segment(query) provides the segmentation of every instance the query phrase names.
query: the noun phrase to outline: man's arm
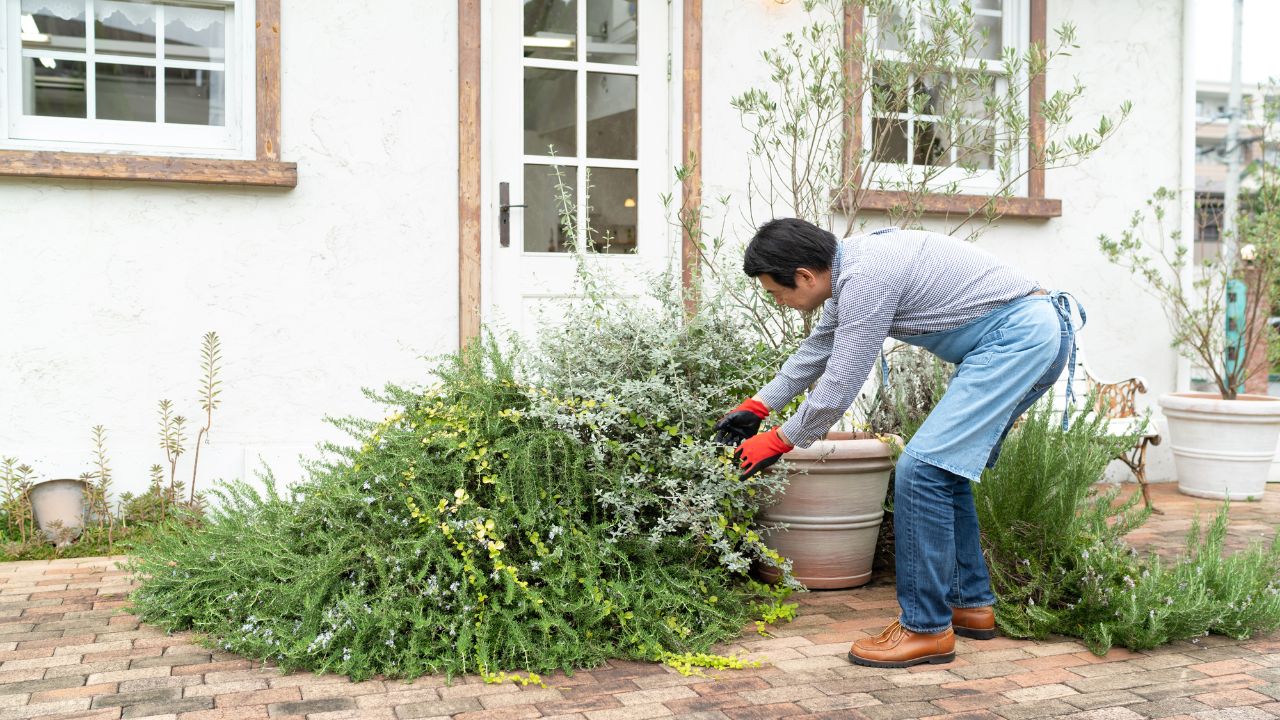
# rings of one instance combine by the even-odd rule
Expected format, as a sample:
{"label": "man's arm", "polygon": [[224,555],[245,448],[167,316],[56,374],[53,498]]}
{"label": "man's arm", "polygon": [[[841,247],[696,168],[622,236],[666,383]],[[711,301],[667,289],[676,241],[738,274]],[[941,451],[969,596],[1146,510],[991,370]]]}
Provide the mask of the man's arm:
{"label": "man's arm", "polygon": [[793,355],[784,363],[776,377],[754,396],[772,411],[785,406],[808,387],[823,373],[832,352],[834,335],[838,322],[838,309],[835,299],[824,302],[819,322]]}
{"label": "man's arm", "polygon": [[787,443],[806,448],[827,433],[839,420],[853,403],[870,373],[888,335],[898,303],[899,290],[882,287],[878,281],[865,276],[849,277],[845,294],[840,297],[839,314],[832,336],[832,345],[820,381],[794,415],[783,424],[780,432]]}

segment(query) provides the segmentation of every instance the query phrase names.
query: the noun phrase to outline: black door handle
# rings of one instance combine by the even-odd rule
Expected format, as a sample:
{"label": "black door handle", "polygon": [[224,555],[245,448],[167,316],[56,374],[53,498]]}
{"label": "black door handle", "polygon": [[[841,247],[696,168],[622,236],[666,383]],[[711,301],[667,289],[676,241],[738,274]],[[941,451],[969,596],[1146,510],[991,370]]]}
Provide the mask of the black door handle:
{"label": "black door handle", "polygon": [[509,194],[509,182],[500,182],[499,197],[499,221],[500,243],[501,247],[510,247],[510,208],[523,208],[527,206],[523,204],[511,204]]}

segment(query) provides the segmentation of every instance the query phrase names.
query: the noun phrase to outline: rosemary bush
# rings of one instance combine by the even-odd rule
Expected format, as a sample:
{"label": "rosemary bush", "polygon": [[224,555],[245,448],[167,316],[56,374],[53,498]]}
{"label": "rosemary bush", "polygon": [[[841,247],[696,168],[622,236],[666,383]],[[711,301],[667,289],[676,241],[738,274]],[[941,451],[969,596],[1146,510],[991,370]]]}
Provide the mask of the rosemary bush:
{"label": "rosemary bush", "polygon": [[[542,671],[591,666],[613,656],[665,661],[680,667],[718,661],[701,655],[715,642],[738,635],[750,617],[752,595],[740,576],[688,528],[649,532],[653,513],[641,512],[620,523],[616,504],[599,498],[635,481],[641,462],[600,448],[577,434],[593,424],[631,416],[613,405],[619,396],[564,396],[522,385],[507,355],[492,342],[476,343],[438,369],[438,385],[422,391],[390,386],[369,396],[396,409],[382,422],[353,418],[331,420],[355,439],[357,446],[325,445],[326,455],[310,465],[310,479],[283,496],[267,472],[265,496],[238,482],[214,491],[219,499],[201,530],[179,523],[136,553],[130,568],[145,580],[132,598],[142,619],[173,629],[192,628],[227,650],[276,662],[281,667],[345,673],[358,680],[376,674],[406,678],[428,673]],[[691,416],[652,418],[656,428],[680,445],[680,427],[702,428],[705,420]],[[718,507],[729,526],[742,521],[742,511]]]}
{"label": "rosemary bush", "polygon": [[1137,492],[1122,501],[1120,486],[1104,489],[1096,484],[1111,459],[1135,438],[1108,435],[1105,416],[1087,413],[1093,402],[1084,402],[1067,431],[1062,430],[1048,402],[1036,406],[1007,440],[997,464],[974,489],[992,582],[997,596],[996,618],[1003,630],[1013,636],[1042,638],[1052,632],[1079,637],[1099,655],[1116,643],[1135,650],[1149,648],[1172,640],[1194,638],[1213,632],[1239,639],[1280,627],[1280,539],[1267,546],[1256,544],[1223,558],[1228,506],[1224,505],[1204,533],[1198,521],[1188,534],[1186,549],[1172,563],[1137,551],[1124,541],[1124,535],[1142,525],[1150,515]]}

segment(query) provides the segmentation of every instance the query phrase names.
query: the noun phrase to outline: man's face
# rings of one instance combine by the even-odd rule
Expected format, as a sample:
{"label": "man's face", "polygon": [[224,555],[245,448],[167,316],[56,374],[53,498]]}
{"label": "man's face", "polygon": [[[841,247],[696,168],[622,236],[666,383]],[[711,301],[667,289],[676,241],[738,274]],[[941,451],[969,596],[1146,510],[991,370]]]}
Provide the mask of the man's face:
{"label": "man's face", "polygon": [[830,271],[816,271],[801,267],[795,274],[796,288],[790,288],[783,286],[767,273],[759,275],[757,279],[765,290],[781,305],[802,311],[812,311],[818,309],[831,295],[831,280]]}

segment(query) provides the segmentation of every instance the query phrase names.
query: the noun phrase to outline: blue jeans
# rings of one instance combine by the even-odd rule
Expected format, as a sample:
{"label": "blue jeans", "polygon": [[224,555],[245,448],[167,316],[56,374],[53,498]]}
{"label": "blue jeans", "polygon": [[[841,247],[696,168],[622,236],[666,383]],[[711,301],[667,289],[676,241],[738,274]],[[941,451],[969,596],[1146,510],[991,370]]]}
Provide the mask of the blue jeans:
{"label": "blue jeans", "polygon": [[913,632],[934,633],[950,628],[952,608],[989,606],[995,602],[980,543],[980,533],[970,480],[977,480],[982,468],[995,464],[1001,445],[1016,419],[1051,388],[1068,362],[1075,337],[1070,320],[1047,295],[1016,300],[978,320],[956,329],[905,340],[959,364],[949,389],[899,459],[896,467],[894,510],[897,586],[902,625]]}

